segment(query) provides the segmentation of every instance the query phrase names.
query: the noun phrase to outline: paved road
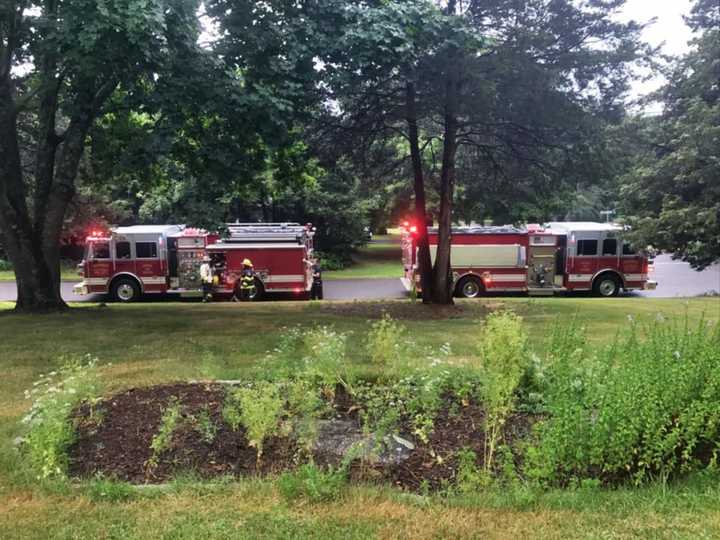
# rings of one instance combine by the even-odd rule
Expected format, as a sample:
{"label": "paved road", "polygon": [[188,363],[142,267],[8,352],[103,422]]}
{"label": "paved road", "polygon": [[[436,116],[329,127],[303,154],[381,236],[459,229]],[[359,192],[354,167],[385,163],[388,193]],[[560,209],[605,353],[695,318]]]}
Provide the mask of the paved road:
{"label": "paved road", "polygon": [[[693,270],[685,263],[674,261],[668,256],[663,255],[656,258],[653,279],[660,283],[656,291],[640,291],[631,294],[639,296],[668,298],[695,296],[714,291],[720,292],[720,265],[715,265],[699,273]],[[349,279],[345,280],[326,280],[324,284],[325,298],[329,300],[361,300],[399,298],[404,297],[405,293],[399,279]],[[88,297],[79,297],[72,293],[72,283],[63,283],[62,290],[64,298],[68,301],[99,301],[103,299],[99,294]],[[15,283],[11,282],[0,282],[0,301],[14,301],[16,297]]]}
{"label": "paved road", "polygon": [[680,261],[673,261],[669,255],[661,255],[655,258],[654,266],[655,270],[650,278],[660,283],[655,291],[641,291],[636,294],[648,297],[685,297],[702,295],[714,291],[720,293],[720,264],[714,265],[701,272],[693,271],[688,264]]}

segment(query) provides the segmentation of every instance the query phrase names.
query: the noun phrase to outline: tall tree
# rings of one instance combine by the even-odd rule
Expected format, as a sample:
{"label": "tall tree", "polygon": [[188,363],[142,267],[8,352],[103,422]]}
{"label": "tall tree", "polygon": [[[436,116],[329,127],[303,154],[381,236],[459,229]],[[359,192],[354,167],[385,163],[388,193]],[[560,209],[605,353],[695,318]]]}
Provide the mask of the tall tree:
{"label": "tall tree", "polygon": [[668,251],[700,270],[720,259],[720,120],[720,4],[713,0],[700,0],[695,3],[688,21],[697,34],[693,50],[675,64],[668,76],[669,81],[660,96],[666,107],[661,117],[634,123],[633,138],[629,141],[637,150],[635,165],[621,180],[622,209],[633,226],[638,243]]}
{"label": "tall tree", "polygon": [[[60,294],[59,241],[67,208],[75,193],[75,180],[89,130],[112,94],[120,86],[141,77],[152,78],[178,39],[193,43],[198,37],[197,0],[108,0],[102,3],[91,0],[4,0],[0,6],[0,228],[8,256],[15,269],[18,292],[16,310],[57,310],[66,307]],[[35,127],[35,147],[30,155],[21,156],[18,135],[18,123],[28,116]],[[32,162],[23,164],[24,157]]]}
{"label": "tall tree", "polygon": [[[539,164],[541,151],[566,144],[577,132],[578,118],[602,112],[620,114],[629,76],[629,64],[641,58],[644,49],[638,38],[638,25],[613,22],[611,15],[623,5],[623,0],[579,4],[568,0],[441,2],[370,2],[344,11],[346,32],[326,57],[331,104],[327,117],[339,125],[338,133],[350,134],[363,140],[356,151],[368,149],[384,137],[401,135],[407,139],[414,168],[416,216],[420,230],[420,268],[424,299],[439,303],[452,303],[452,276],[450,272],[451,232],[458,151],[465,147],[475,148],[487,164],[498,163],[500,154],[510,156],[512,160]],[[428,183],[439,191],[439,239],[434,265],[431,269],[426,246],[424,195]],[[438,174],[423,168],[423,151],[435,151],[440,146]]]}

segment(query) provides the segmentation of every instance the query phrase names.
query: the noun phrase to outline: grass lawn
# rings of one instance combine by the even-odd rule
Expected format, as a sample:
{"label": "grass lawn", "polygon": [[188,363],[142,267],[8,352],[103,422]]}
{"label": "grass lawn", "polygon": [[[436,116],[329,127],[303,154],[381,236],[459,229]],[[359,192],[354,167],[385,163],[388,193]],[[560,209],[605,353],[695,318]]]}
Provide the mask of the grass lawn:
{"label": "grass lawn", "polygon": [[323,277],[330,280],[335,279],[393,278],[402,278],[402,264],[399,237],[390,235],[376,237],[374,241],[362,248],[354,255],[352,264],[343,270],[323,272]]}
{"label": "grass lawn", "polygon": [[696,476],[675,485],[613,490],[584,489],[538,492],[520,486],[503,491],[492,489],[471,499],[428,497],[404,493],[385,487],[358,486],[350,488],[343,500],[327,503],[285,503],[272,481],[250,479],[206,486],[184,479],[162,489],[129,493],[91,482],[74,485],[37,485],[22,466],[11,441],[20,433],[18,422],[29,406],[22,394],[38,376],[59,366],[63,358],[87,354],[97,356],[102,364],[112,363],[102,370],[106,390],[187,379],[238,378],[273,346],[285,326],[327,324],[352,333],[348,341],[352,361],[363,363],[362,339],[368,320],[387,310],[401,320],[418,343],[436,346],[449,341],[453,356],[471,355],[478,341],[478,324],[488,309],[504,305],[523,315],[535,348],[540,351],[552,325],[559,318],[578,317],[588,329],[590,338],[600,346],[628,323],[628,317],[651,323],[657,316],[720,319],[720,302],[717,298],[677,299],[510,298],[459,302],[456,308],[443,311],[404,301],[389,302],[221,304],[173,303],[99,306],[83,304],[67,313],[45,317],[11,314],[11,303],[0,304],[0,538],[216,538],[472,538],[486,536],[501,538],[533,537],[554,538],[708,538],[720,536],[720,476]]}

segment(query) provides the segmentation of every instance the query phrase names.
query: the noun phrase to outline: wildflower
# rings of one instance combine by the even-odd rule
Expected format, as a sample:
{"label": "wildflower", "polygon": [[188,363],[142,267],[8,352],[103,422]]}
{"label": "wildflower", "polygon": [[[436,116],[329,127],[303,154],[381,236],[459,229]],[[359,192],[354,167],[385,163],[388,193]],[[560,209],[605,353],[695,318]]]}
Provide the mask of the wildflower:
{"label": "wildflower", "polygon": [[680,360],[681,356],[681,355],[680,351],[677,350],[673,352],[673,356],[678,360]]}

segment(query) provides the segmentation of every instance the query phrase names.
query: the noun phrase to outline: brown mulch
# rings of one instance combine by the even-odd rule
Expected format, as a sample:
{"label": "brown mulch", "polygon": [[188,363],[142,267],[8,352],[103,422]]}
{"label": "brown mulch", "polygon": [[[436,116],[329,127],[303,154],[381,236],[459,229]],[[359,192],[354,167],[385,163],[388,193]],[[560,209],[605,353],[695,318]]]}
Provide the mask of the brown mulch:
{"label": "brown mulch", "polygon": [[[135,483],[163,483],[180,472],[191,471],[204,479],[225,475],[240,476],[276,473],[294,468],[304,460],[298,459],[299,445],[290,437],[275,437],[266,441],[261,466],[257,468],[256,450],[248,445],[243,429],[233,430],[222,420],[222,406],[228,386],[198,383],[169,385],[131,389],[108,398],[92,406],[84,405],[73,413],[79,431],[77,440],[70,450],[70,474],[77,477],[89,477],[99,474]],[[404,489],[415,490],[425,487],[436,489],[451,481],[456,475],[458,463],[457,452],[463,449],[473,449],[481,462],[484,449],[483,409],[475,404],[452,404],[447,402],[437,417],[434,430],[427,444],[415,441],[415,448],[407,459],[397,464],[385,465],[355,462],[351,470],[352,479],[388,481]],[[160,425],[162,413],[173,397],[180,402],[183,418],[174,434],[169,448],[160,455],[155,467],[148,463],[152,455],[150,444]],[[348,394],[338,391],[333,404],[333,418],[358,423],[358,409]],[[510,443],[528,434],[535,419],[527,415],[512,416],[506,427]],[[206,410],[218,430],[211,443],[204,441],[194,419],[202,410]],[[315,456],[318,463],[327,462],[320,456]]]}

